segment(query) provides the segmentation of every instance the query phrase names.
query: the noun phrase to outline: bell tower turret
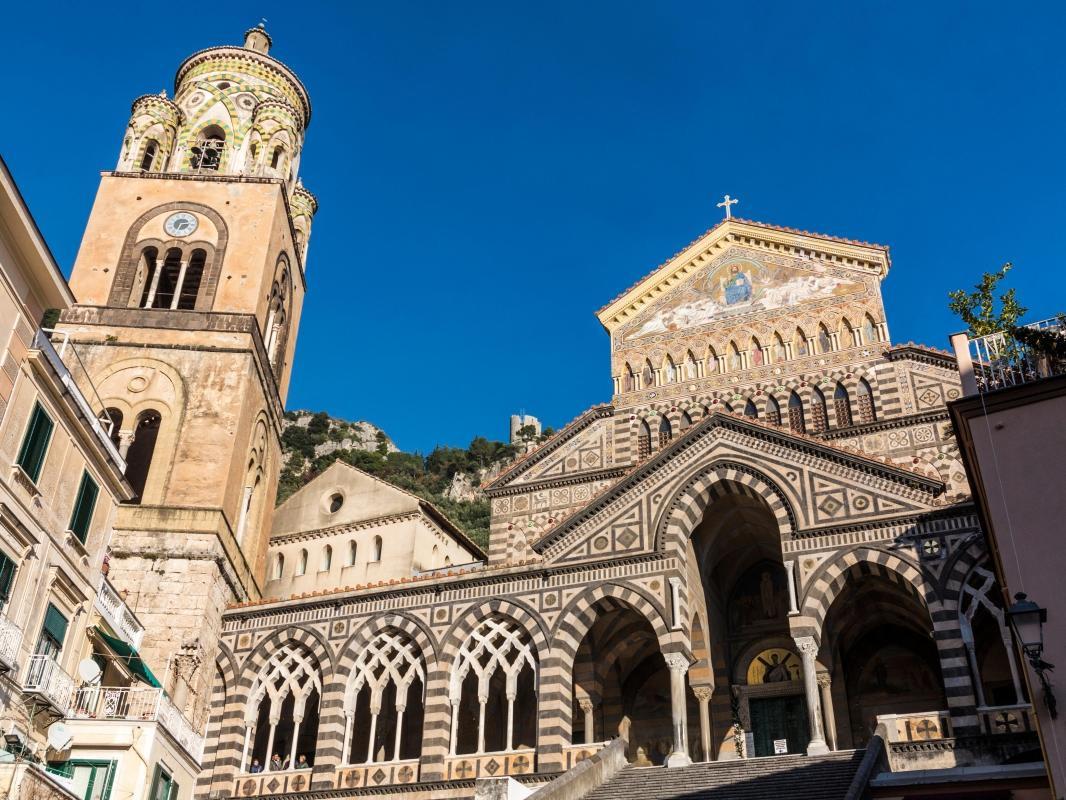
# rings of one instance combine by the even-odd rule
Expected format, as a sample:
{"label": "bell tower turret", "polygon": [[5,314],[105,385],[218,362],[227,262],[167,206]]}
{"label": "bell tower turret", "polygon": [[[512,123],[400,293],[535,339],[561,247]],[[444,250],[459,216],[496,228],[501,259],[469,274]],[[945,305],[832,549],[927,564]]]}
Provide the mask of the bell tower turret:
{"label": "bell tower turret", "polygon": [[110,577],[147,627],[141,653],[196,723],[204,716],[222,611],[227,603],[259,597],[279,471],[281,422],[304,295],[307,245],[317,201],[297,177],[311,111],[307,90],[289,67],[269,55],[272,40],[261,25],[246,32],[244,46],[211,47],[193,54],[178,67],[172,100],[164,93],[139,97],[133,105],[116,171],[104,173],[70,280],[78,305],[63,314],[60,325],[73,342],[112,419],[116,441],[128,464],[127,476],[138,497],[120,510],[113,537]]}

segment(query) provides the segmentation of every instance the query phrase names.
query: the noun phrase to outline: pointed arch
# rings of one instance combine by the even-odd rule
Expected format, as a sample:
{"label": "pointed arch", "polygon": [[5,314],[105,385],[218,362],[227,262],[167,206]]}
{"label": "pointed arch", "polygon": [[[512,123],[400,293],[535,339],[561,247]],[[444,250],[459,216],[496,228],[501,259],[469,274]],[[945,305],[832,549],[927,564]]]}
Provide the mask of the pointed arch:
{"label": "pointed arch", "polygon": [[712,345],[708,345],[707,350],[707,356],[705,361],[706,365],[705,375],[710,375],[715,374],[721,371],[721,365],[716,350]]}
{"label": "pointed arch", "polygon": [[780,404],[773,395],[768,395],[766,402],[766,417],[767,421],[774,425],[779,426],[782,424],[782,420]]}
{"label": "pointed arch", "polygon": [[684,364],[684,376],[686,380],[694,380],[699,377],[698,370],[697,361],[691,349],[686,352]]}
{"label": "pointed arch", "polygon": [[728,348],[728,356],[729,360],[728,367],[730,371],[737,371],[741,369],[743,365],[741,353],[735,341],[730,341]]}
{"label": "pointed arch", "polygon": [[810,355],[807,336],[798,325],[793,335],[793,353],[796,358]]}
{"label": "pointed arch", "polygon": [[862,423],[871,423],[876,421],[876,413],[871,388],[869,384],[865,378],[860,378],[857,384],[856,391],[859,421]]}
{"label": "pointed arch", "polygon": [[826,431],[828,427],[828,416],[825,398],[821,391],[817,386],[813,386],[811,393],[811,428],[813,433],[821,433]]}
{"label": "pointed arch", "polygon": [[674,362],[671,356],[668,353],[665,357],[663,364],[663,380],[664,384],[672,384],[678,382],[678,371]]}
{"label": "pointed arch", "polygon": [[764,363],[764,353],[760,342],[757,337],[753,335],[749,343],[750,361],[753,366],[762,366]]}
{"label": "pointed arch", "polygon": [[818,352],[821,354],[832,352],[833,348],[831,335],[826,324],[823,322],[817,326],[817,336]]}
{"label": "pointed arch", "polygon": [[285,769],[294,765],[299,755],[305,756],[310,764],[314,763],[317,738],[320,706],[323,690],[321,664],[310,649],[299,641],[286,641],[271,650],[257,670],[246,701],[244,719],[246,731],[240,771],[247,771],[251,762],[256,760],[270,769]]}
{"label": "pointed arch", "polygon": [[650,456],[652,448],[652,435],[650,427],[646,419],[640,419],[637,423],[637,458],[642,460]]}
{"label": "pointed arch", "polygon": [[863,316],[862,327],[862,335],[864,343],[868,345],[879,343],[879,337],[877,331],[877,326],[871,314],[868,312]]}
{"label": "pointed arch", "polygon": [[624,391],[634,391],[638,388],[637,383],[637,376],[631,365],[627,362],[624,367]]}
{"label": "pointed arch", "polygon": [[795,433],[806,433],[806,426],[804,414],[803,403],[798,393],[794,390],[790,392],[788,400],[788,421],[790,430]]}
{"label": "pointed arch", "polygon": [[658,446],[660,450],[665,447],[672,441],[673,433],[671,424],[666,414],[661,414],[658,429]]}
{"label": "pointed arch", "polygon": [[642,382],[642,388],[650,388],[655,386],[655,371],[650,360],[646,359],[644,365],[641,376]]}
{"label": "pointed arch", "polygon": [[785,360],[786,354],[786,349],[784,340],[780,333],[775,331],[773,335],[773,343],[771,349],[771,362],[776,363]]}
{"label": "pointed arch", "polygon": [[800,605],[802,614],[812,619],[816,630],[821,630],[828,610],[843,588],[849,572],[854,571],[859,577],[866,572],[883,575],[904,586],[922,599],[932,619],[936,619],[935,614],[942,609],[942,604],[934,586],[925,576],[917,564],[899,555],[875,548],[859,547],[852,550],[840,553],[817,569],[804,585]]}
{"label": "pointed arch", "polygon": [[758,411],[752,399],[748,398],[745,403],[743,414],[747,417],[754,419],[758,419]]}
{"label": "pointed arch", "polygon": [[849,394],[844,386],[842,382],[837,382],[834,392],[834,413],[837,428],[852,426],[852,419]]}

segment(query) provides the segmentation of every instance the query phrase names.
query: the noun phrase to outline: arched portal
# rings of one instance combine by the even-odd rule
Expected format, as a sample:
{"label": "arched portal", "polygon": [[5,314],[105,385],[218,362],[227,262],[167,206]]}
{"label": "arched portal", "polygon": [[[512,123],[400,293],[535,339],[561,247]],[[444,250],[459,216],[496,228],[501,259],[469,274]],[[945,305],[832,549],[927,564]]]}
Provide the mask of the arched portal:
{"label": "arched portal", "polygon": [[629,759],[634,759],[640,747],[653,763],[662,764],[671,749],[672,733],[670,679],[655,631],[647,619],[628,605],[609,598],[602,598],[591,608],[597,617],[580,643],[574,663],[572,700],[573,742],[590,744],[615,738],[628,723]]}
{"label": "arched portal", "polygon": [[835,732],[838,748],[864,747],[875,727],[877,715],[933,712],[948,709],[936,644],[932,636],[933,625],[925,605],[913,584],[891,572],[865,569],[862,561],[846,572],[844,584],[825,616],[820,660],[827,665],[830,679],[828,694],[832,707],[825,709],[830,736]]}
{"label": "arched portal", "polygon": [[[774,755],[776,742],[784,742],[788,753],[804,753],[809,739],[803,683],[795,670],[779,670],[772,657],[798,665],[790,635],[788,615],[794,604],[781,554],[779,520],[765,500],[753,490],[727,480],[714,485],[711,499],[688,543],[689,558],[698,568],[702,589],[710,665],[694,664],[689,673],[693,676],[702,665],[712,677],[711,685],[701,690],[709,699],[709,709],[702,724],[711,727],[701,738],[710,748],[709,758]],[[751,668],[760,656],[770,665],[771,676],[753,681]],[[690,730],[698,730],[690,721]]]}

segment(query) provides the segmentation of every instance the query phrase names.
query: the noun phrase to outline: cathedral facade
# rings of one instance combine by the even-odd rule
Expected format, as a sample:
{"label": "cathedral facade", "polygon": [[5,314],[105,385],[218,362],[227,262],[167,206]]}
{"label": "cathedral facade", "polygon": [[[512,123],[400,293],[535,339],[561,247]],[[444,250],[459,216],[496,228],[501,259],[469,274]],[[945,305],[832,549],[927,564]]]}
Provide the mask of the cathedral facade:
{"label": "cathedral facade", "polygon": [[[597,312],[608,336],[614,392],[483,487],[491,503],[490,541],[484,553],[431,506],[369,485],[365,475],[331,473],[303,488],[273,526],[282,414],[304,293],[307,243],[317,202],[297,178],[311,100],[293,71],[269,55],[270,38],[256,27],[241,47],[213,47],[190,56],[177,71],[175,97],[150,95],[136,100],[116,170],[105,174],[71,281],[79,303],[63,314],[60,328],[75,342],[107,410],[135,498],[117,510],[109,576],[146,625],[142,656],[167,668],[165,689],[206,739],[196,796],[255,796],[333,788],[362,796],[471,797],[477,779],[511,776],[534,782],[557,776],[622,737],[630,761],[670,766],[789,753],[816,756],[864,746],[880,724],[901,742],[959,741],[996,732],[991,713],[1007,712],[1018,730],[1028,725],[1025,694],[945,405],[961,393],[955,360],[940,350],[892,343],[880,292],[891,262],[884,246],[727,217]],[[361,503],[388,505],[388,511],[347,515]]]}

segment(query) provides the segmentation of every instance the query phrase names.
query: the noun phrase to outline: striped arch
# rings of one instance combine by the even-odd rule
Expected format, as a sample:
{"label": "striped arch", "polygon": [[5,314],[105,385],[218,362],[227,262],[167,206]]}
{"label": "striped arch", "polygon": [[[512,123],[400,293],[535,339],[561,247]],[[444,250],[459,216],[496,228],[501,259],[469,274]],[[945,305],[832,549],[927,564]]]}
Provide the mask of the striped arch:
{"label": "striped arch", "polygon": [[807,582],[800,600],[802,614],[815,621],[815,629],[820,632],[829,609],[844,587],[849,575],[860,576],[866,574],[879,575],[899,585],[922,602],[929,614],[931,622],[936,619],[935,614],[941,610],[942,604],[934,586],[925,576],[918,565],[898,555],[874,548],[859,547],[839,554],[818,569]]}
{"label": "striped arch", "polygon": [[945,599],[958,603],[963,583],[974,567],[989,555],[989,550],[981,534],[974,533],[964,541],[960,545],[949,558],[943,569],[941,579],[942,592]]}
{"label": "striped arch", "polygon": [[782,536],[797,529],[796,516],[783,491],[759,471],[742,464],[731,462],[719,462],[710,466],[704,466],[685,482],[664,505],[656,525],[656,548],[661,552],[682,546],[702,519],[707,508],[716,499],[730,495],[740,495],[759,499],[764,502],[775,518]]}
{"label": "striped arch", "polygon": [[210,690],[211,706],[205,734],[205,743],[214,743],[214,748],[205,750],[201,772],[197,779],[197,790],[209,785],[218,772],[233,773],[239,768],[241,747],[243,742],[243,726],[223,724],[225,720],[231,713],[233,697],[237,689],[238,670],[232,653],[224,642],[219,641],[215,664],[215,677]]}
{"label": "striped arch", "polygon": [[494,616],[502,616],[512,619],[528,632],[532,639],[538,660],[543,659],[549,651],[549,640],[548,633],[537,613],[526,605],[513,599],[493,598],[468,608],[441,639],[440,658],[442,664],[450,665],[469,636],[483,621]]}
{"label": "striped arch", "polygon": [[247,701],[248,693],[254,681],[266,664],[274,651],[288,644],[295,644],[303,646],[316,658],[323,677],[323,688],[326,689],[327,677],[333,674],[335,661],[332,651],[324,637],[320,633],[306,628],[291,626],[276,631],[257,645],[246,659],[242,669],[239,684],[239,699],[243,706]]}
{"label": "striped arch", "polygon": [[437,657],[437,649],[431,633],[422,621],[401,612],[396,612],[383,616],[375,616],[367,619],[338,650],[337,673],[341,679],[346,679],[364,647],[381,633],[391,630],[402,632],[412,639],[419,649],[427,666],[427,672],[435,668]]}
{"label": "striped arch", "polygon": [[660,603],[638,587],[624,584],[606,583],[595,585],[573,598],[560,614],[552,633],[552,653],[554,659],[565,665],[572,665],[582,641],[598,617],[606,610],[627,607],[636,612],[650,623],[664,652],[671,647],[673,639],[667,619],[667,611]]}

